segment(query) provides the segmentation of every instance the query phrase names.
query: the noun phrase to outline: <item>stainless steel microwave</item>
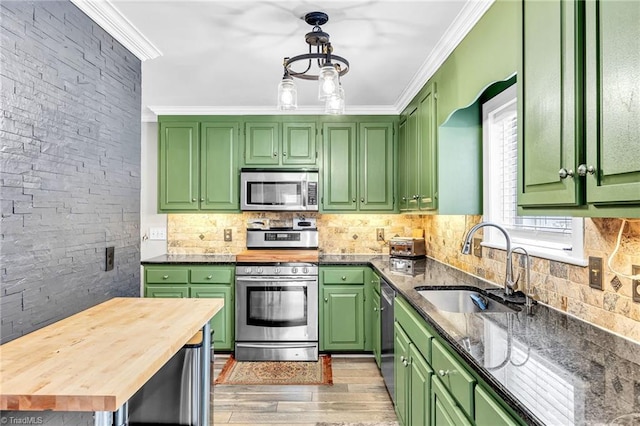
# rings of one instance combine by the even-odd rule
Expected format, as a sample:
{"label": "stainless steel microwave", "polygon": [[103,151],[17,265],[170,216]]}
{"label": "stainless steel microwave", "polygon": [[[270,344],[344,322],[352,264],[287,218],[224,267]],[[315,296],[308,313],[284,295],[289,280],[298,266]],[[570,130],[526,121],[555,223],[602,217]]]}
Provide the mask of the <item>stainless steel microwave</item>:
{"label": "stainless steel microwave", "polygon": [[274,169],[241,169],[241,210],[246,211],[318,211],[318,185],[319,175],[318,171],[309,171]]}

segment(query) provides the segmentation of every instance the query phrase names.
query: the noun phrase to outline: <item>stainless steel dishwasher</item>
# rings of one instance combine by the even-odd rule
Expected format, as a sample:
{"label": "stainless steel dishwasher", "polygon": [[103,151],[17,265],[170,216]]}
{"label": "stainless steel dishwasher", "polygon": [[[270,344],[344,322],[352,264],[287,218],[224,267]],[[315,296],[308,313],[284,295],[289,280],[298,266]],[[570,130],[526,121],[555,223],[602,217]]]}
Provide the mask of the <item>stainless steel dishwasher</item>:
{"label": "stainless steel dishwasher", "polygon": [[381,279],[381,300],[380,304],[381,316],[381,369],[383,378],[391,399],[395,402],[394,379],[394,314],[393,305],[396,294],[395,290],[383,279]]}

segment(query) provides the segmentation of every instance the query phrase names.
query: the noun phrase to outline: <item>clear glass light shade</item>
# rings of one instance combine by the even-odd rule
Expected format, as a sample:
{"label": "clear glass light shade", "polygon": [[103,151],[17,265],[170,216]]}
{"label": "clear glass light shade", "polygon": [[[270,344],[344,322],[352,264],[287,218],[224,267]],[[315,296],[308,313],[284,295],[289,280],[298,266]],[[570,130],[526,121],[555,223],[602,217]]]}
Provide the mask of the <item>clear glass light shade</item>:
{"label": "clear glass light shade", "polygon": [[336,69],[333,65],[324,65],[320,70],[318,79],[319,83],[319,87],[318,96],[319,100],[325,100],[336,93],[338,89],[339,85],[339,75]]}
{"label": "clear glass light shade", "polygon": [[284,77],[281,81],[278,86],[278,102],[277,106],[279,110],[293,110],[297,109],[297,90],[292,78],[290,77]]}
{"label": "clear glass light shade", "polygon": [[345,94],[343,89],[340,83],[337,91],[326,100],[325,107],[325,113],[330,114],[336,114],[334,115],[344,114],[345,108]]}

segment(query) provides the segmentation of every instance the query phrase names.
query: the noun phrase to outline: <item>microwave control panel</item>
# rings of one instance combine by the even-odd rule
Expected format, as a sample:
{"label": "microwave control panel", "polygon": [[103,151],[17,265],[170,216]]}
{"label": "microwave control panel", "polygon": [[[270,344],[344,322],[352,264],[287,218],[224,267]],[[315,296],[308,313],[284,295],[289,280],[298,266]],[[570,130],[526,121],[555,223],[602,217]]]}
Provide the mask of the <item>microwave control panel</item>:
{"label": "microwave control panel", "polygon": [[317,197],[317,189],[318,183],[316,182],[308,182],[308,197],[307,204],[310,205],[316,205],[318,204]]}

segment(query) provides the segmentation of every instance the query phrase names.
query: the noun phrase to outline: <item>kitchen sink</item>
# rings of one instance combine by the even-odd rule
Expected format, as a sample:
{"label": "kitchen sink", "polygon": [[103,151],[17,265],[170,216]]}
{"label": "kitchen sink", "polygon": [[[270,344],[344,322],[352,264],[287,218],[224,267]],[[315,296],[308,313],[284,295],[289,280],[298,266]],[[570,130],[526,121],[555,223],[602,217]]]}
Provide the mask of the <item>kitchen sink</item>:
{"label": "kitchen sink", "polygon": [[492,295],[474,287],[432,287],[420,286],[415,288],[421,296],[435,306],[438,310],[457,313],[514,313],[519,311],[493,299]]}

